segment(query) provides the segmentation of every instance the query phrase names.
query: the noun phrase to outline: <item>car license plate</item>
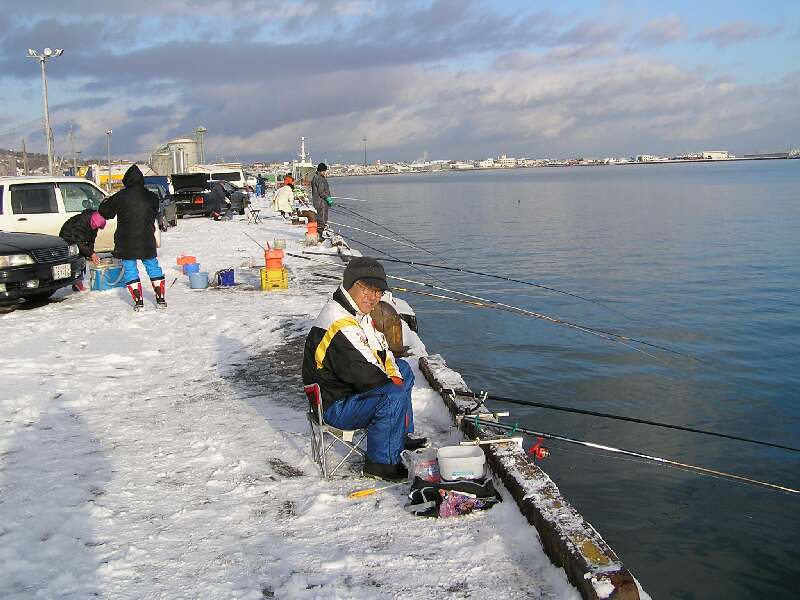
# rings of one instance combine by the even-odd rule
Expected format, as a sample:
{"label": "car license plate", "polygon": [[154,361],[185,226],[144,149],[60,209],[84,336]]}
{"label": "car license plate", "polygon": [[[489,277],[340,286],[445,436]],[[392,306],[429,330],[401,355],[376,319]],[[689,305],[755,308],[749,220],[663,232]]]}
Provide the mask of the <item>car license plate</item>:
{"label": "car license plate", "polygon": [[72,273],[71,270],[71,265],[69,263],[56,265],[52,267],[52,276],[54,280],[62,279],[70,277]]}

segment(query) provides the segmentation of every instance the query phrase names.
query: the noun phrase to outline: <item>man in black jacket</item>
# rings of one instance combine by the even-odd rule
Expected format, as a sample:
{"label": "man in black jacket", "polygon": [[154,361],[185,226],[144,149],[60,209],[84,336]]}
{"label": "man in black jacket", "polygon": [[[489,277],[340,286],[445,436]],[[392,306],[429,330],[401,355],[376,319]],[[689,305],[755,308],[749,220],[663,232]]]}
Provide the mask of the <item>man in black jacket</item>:
{"label": "man in black jacket", "polygon": [[417,449],[425,446],[428,440],[408,436],[414,429],[411,394],[414,383],[414,374],[407,362],[394,357],[382,333],[376,329],[370,313],[380,301],[382,294],[388,287],[383,267],[372,257],[356,257],[349,262],[343,274],[343,282],[321,311],[306,339],[302,372],[304,384],[318,383],[321,391],[325,422],[335,427],[349,430],[367,428],[367,452],[363,471],[366,476],[401,482],[409,474],[399,458],[402,449]]}
{"label": "man in black jacket", "polygon": [[[88,208],[69,218],[62,226],[58,236],[69,243],[77,245],[81,256],[90,260],[97,266],[100,261],[94,250],[95,243],[98,229],[105,228],[106,221],[100,213]],[[82,280],[77,280],[72,287],[76,292],[85,290]]]}
{"label": "man in black jacket", "polygon": [[328,167],[325,163],[319,163],[316,172],[311,181],[312,201],[313,205],[316,210],[317,231],[320,242],[323,238],[323,231],[325,230],[328,218],[328,207],[334,205],[326,175]]}
{"label": "man in black jacket", "polygon": [[102,202],[98,210],[105,219],[117,218],[117,225],[113,255],[122,260],[126,285],[134,301],[134,309],[138,311],[143,305],[142,288],[136,260],[142,260],[154,290],[158,308],[166,308],[164,274],[158,262],[155,232],[155,224],[159,203],[158,197],[145,188],[143,175],[137,165],[133,164],[127,171],[123,178],[124,189],[114,194]]}

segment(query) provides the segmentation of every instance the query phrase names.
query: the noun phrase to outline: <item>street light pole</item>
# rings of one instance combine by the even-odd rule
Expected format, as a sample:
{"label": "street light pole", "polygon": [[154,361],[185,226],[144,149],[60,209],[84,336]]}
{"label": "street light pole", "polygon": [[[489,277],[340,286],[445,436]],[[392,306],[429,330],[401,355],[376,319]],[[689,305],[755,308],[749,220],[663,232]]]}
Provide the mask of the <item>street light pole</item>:
{"label": "street light pole", "polygon": [[48,95],[45,62],[50,58],[59,56],[63,53],[63,49],[59,49],[53,50],[48,47],[43,50],[41,54],[32,49],[27,49],[28,57],[37,59],[40,63],[41,71],[43,95],[44,127],[45,136],[47,144],[48,164],[49,175],[53,175],[53,164],[54,160],[53,153],[53,143],[49,120]]}
{"label": "street light pole", "polygon": [[107,148],[108,168],[107,191],[109,194],[111,190],[112,173],[111,170],[111,143],[112,129],[108,129],[106,133],[107,137]]}
{"label": "street light pole", "polygon": [[367,165],[367,138],[365,137],[363,138],[364,146],[364,166],[366,169]]}

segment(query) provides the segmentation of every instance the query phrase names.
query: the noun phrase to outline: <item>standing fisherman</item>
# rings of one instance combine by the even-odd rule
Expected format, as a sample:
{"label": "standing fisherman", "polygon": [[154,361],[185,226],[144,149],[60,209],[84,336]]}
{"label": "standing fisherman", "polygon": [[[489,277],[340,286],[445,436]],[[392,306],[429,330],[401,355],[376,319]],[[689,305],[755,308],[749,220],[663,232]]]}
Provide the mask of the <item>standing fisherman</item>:
{"label": "standing fisherman", "polygon": [[155,234],[155,224],[159,203],[158,197],[145,188],[143,175],[137,165],[133,164],[126,172],[123,178],[124,188],[102,202],[98,211],[105,219],[117,218],[117,227],[114,240],[115,244],[113,255],[122,260],[126,285],[134,301],[134,310],[140,310],[143,306],[142,288],[136,260],[142,260],[154,290],[158,308],[166,308],[164,275],[157,258],[157,248]]}
{"label": "standing fisherman", "polygon": [[323,238],[323,231],[325,230],[328,218],[328,208],[333,205],[333,201],[327,179],[326,173],[328,168],[324,162],[319,164],[311,183],[312,197],[312,202],[317,213],[316,217],[317,221],[317,230],[320,242]]}

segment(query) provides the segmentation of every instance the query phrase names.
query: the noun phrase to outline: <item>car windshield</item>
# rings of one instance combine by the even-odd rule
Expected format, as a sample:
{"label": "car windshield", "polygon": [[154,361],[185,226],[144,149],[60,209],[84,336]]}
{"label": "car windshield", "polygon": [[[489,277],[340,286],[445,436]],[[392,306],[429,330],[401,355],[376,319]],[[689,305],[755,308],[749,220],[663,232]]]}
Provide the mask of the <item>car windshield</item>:
{"label": "car windshield", "polygon": [[85,209],[90,208],[96,210],[105,198],[103,192],[88,183],[80,182],[59,182],[58,186],[61,192],[64,208],[66,212],[80,212]]}

